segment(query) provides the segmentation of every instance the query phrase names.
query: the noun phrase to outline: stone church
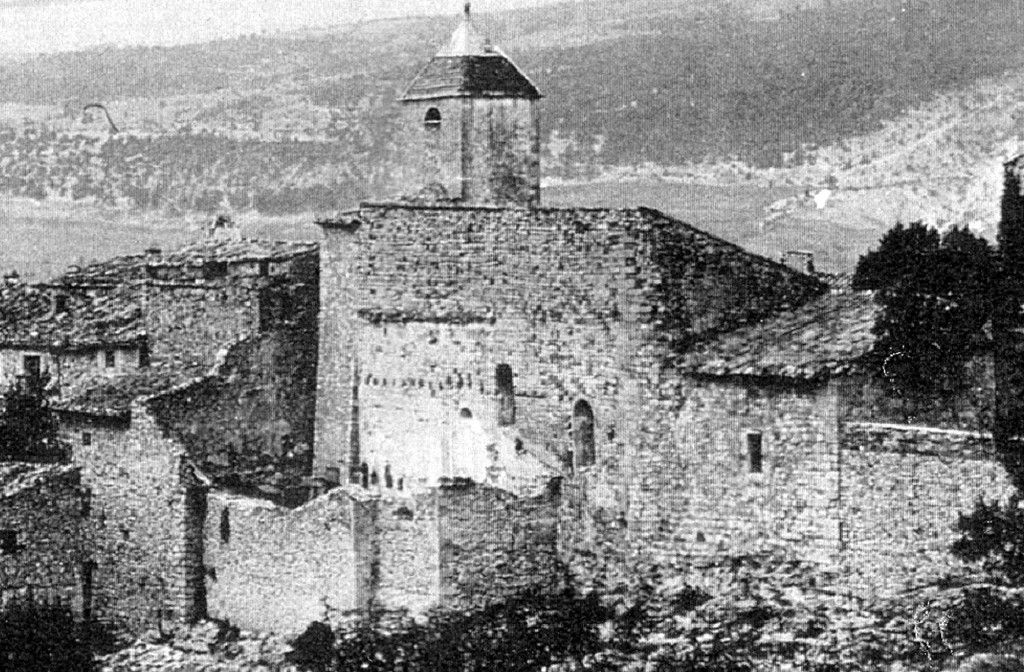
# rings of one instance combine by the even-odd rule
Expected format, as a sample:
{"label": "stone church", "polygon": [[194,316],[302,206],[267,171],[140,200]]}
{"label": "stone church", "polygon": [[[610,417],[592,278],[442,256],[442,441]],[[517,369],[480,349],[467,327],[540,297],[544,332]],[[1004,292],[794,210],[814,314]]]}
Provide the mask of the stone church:
{"label": "stone church", "polygon": [[[338,611],[375,607],[423,613],[434,607],[471,609],[524,592],[600,586],[598,577],[659,568],[660,576],[683,575],[734,554],[782,552],[841,578],[837,589],[887,591],[932,580],[959,567],[948,552],[959,514],[1013,490],[992,443],[994,355],[972,363],[976,383],[950,403],[926,405],[893,398],[864,365],[877,308],[870,294],[852,291],[838,279],[761,257],[653,209],[545,208],[540,201],[540,90],[474,27],[468,9],[450,40],[417,74],[402,97],[401,159],[393,196],[317,221],[324,234],[318,249],[245,241],[97,266],[94,279],[49,288],[74,294],[59,307],[38,292],[10,292],[25,317],[0,330],[0,364],[61,370],[80,383],[103,371],[103,383],[60,400],[61,432],[72,447],[71,466],[0,469],[0,602],[40,595],[73,602],[81,613],[139,630],[160,622],[210,615],[246,628],[295,632]],[[61,503],[42,515],[29,513],[43,495]]]}

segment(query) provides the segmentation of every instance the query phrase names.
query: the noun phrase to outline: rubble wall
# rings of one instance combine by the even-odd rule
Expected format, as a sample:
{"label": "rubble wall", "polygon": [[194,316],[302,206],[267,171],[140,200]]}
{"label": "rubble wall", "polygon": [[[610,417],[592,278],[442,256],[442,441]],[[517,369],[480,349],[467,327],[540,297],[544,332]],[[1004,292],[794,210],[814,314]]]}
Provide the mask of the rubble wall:
{"label": "rubble wall", "polygon": [[211,491],[205,526],[204,558],[208,614],[212,617],[225,619],[242,628],[292,634],[301,633],[311,621],[322,620],[329,610],[348,610],[356,607],[357,562],[353,532],[353,502],[340,490],[334,490],[295,509],[287,509],[266,501]]}
{"label": "rubble wall", "polygon": [[272,498],[287,497],[310,472],[312,456],[313,416],[315,409],[315,342],[309,343],[301,331],[281,331],[236,342],[226,350],[216,375],[195,384],[159,396],[148,403],[163,430],[187,448],[189,454],[215,482],[228,486],[255,489]]}
{"label": "rubble wall", "polygon": [[[0,613],[13,602],[65,607],[78,617],[88,616],[88,610],[83,575],[88,572],[85,535],[90,513],[85,491],[80,484],[80,475],[77,469],[70,467],[32,467],[40,475],[31,486],[0,499],[0,532],[15,535],[13,548],[0,548]],[[7,485],[0,482],[0,492]]]}
{"label": "rubble wall", "polygon": [[462,167],[465,177],[462,196],[466,204],[500,204],[537,206],[540,201],[540,125],[538,105],[534,100],[515,98],[466,98],[461,100],[463,119],[462,123],[463,141]]}
{"label": "rubble wall", "polygon": [[438,516],[440,523],[440,555],[442,602],[444,606],[466,610],[500,602],[517,595],[556,592],[564,587],[565,572],[559,560],[557,544],[558,532],[559,489],[557,479],[546,492],[532,497],[520,497],[499,489],[467,483],[458,483],[440,488],[438,495]]}
{"label": "rubble wall", "polygon": [[[188,463],[184,445],[164,435],[157,423],[142,407],[135,406],[130,424],[71,413],[60,414],[60,437],[71,444],[74,464],[81,467],[82,483],[91,490],[91,535],[90,551],[96,563],[94,578],[95,617],[137,633],[166,621],[188,620],[203,614],[201,550],[197,529],[205,516],[205,493]],[[89,445],[82,443],[82,432],[89,432]]]}
{"label": "rubble wall", "polygon": [[881,590],[901,588],[941,577],[946,572],[962,566],[949,550],[958,537],[957,524],[959,515],[971,513],[979,497],[987,502],[1006,501],[1013,492],[1012,482],[998,457],[990,434],[918,426],[851,422],[841,429],[841,545],[844,561],[858,584]]}
{"label": "rubble wall", "polygon": [[376,502],[377,512],[376,520],[378,565],[379,578],[374,595],[375,604],[386,609],[406,608],[415,616],[421,616],[441,602],[441,578],[440,531],[443,524],[439,518],[437,490],[429,490],[412,495],[406,494],[386,493]]}
{"label": "rubble wall", "polygon": [[[805,559],[829,560],[837,550],[839,471],[835,389],[822,385],[748,384],[741,380],[713,379],[682,379],[661,387],[662,403],[650,409],[630,481],[629,544],[642,559],[662,565],[684,567],[688,559],[757,552],[786,547],[794,549]],[[759,456],[753,458],[751,442],[756,443]]]}

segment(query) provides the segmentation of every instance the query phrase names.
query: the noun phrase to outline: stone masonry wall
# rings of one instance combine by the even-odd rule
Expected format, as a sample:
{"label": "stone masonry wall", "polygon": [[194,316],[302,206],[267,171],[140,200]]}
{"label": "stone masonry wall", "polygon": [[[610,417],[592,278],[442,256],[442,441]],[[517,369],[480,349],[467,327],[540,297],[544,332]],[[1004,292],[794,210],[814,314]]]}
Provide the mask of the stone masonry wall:
{"label": "stone masonry wall", "polygon": [[[194,618],[203,612],[200,539],[196,538],[197,522],[205,517],[203,490],[187,462],[185,447],[165,435],[143,407],[135,406],[130,424],[70,413],[60,414],[60,437],[71,444],[74,463],[81,467],[83,484],[91,490],[91,539],[89,551],[97,564],[93,575],[96,618],[137,633],[162,622]],[[88,446],[82,442],[82,432],[91,434]]]}
{"label": "stone masonry wall", "polygon": [[258,332],[260,312],[258,292],[252,279],[232,279],[214,285],[162,283],[155,283],[148,288],[145,313],[152,351],[151,356],[154,363],[179,368],[194,364],[213,366],[218,349],[238,338]]}
{"label": "stone masonry wall", "polygon": [[190,456],[217,484],[257,491],[270,498],[287,500],[293,497],[311,468],[315,395],[315,342],[308,343],[302,331],[281,331],[236,342],[225,352],[217,373],[195,384],[161,395],[149,403],[162,429],[186,447]]}
{"label": "stone masonry wall", "polygon": [[[838,548],[838,445],[835,389],[820,385],[746,384],[741,380],[713,380],[684,379],[662,386],[660,403],[646,411],[644,433],[630,479],[629,543],[641,559],[683,569],[689,559],[761,551],[782,547],[794,548],[805,559],[828,560]],[[748,436],[753,432],[760,438],[760,460],[752,459]]]}
{"label": "stone masonry wall", "polygon": [[[358,223],[325,224],[326,242],[322,247],[320,367],[318,381],[317,469],[337,468],[343,475],[359,462],[354,408],[365,415],[359,389],[367,380],[409,381],[459,386],[457,373],[472,374],[476,390],[479,381],[492,382],[496,363],[509,363],[517,374],[517,388],[560,407],[541,411],[563,420],[578,396],[636,396],[636,390],[652,388],[677,333],[686,340],[756,318],[776,307],[800,302],[822,289],[816,281],[776,263],[746,254],[737,247],[648,210],[598,210],[425,208],[370,206],[362,208]],[[391,330],[415,322],[405,342],[378,343]],[[430,375],[418,376],[423,358],[434,363]]]}
{"label": "stone masonry wall", "polygon": [[843,559],[853,577],[850,586],[865,586],[878,590],[897,589],[935,579],[961,566],[949,549],[958,538],[957,525],[959,513],[970,513],[978,499],[1005,502],[1013,491],[1011,482],[998,457],[989,434],[917,426],[851,422],[844,425],[841,432],[841,543]]}
{"label": "stone masonry wall", "polygon": [[[464,100],[450,98],[403,103],[400,114],[398,134],[398,160],[394,162],[394,169],[387,189],[391,197],[411,197],[428,185],[436,184],[442,187],[449,198],[458,198],[462,196],[463,146],[464,141],[462,123]],[[441,119],[440,124],[427,126],[424,122],[427,111],[432,108],[438,109]]]}
{"label": "stone masonry wall", "polygon": [[378,579],[375,591],[375,604],[386,609],[407,608],[414,616],[421,616],[441,602],[441,555],[440,538],[442,523],[439,518],[437,490],[430,490],[414,494],[385,493],[375,502],[379,512],[376,518]]}
{"label": "stone masonry wall", "polygon": [[500,204],[537,206],[540,201],[540,125],[538,104],[534,100],[510,98],[479,99],[467,98],[462,100],[464,118],[462,164],[465,178],[462,195],[465,204]]}
{"label": "stone masonry wall", "polygon": [[468,610],[500,602],[516,595],[539,592],[555,593],[563,587],[565,575],[557,553],[559,492],[559,481],[555,480],[547,492],[534,497],[518,497],[499,489],[459,483],[440,488],[438,503],[440,527],[441,581],[443,606]]}
{"label": "stone masonry wall", "polygon": [[89,513],[86,494],[80,484],[80,475],[77,469],[69,466],[56,467],[33,467],[36,471],[45,472],[34,486],[0,499],[0,531],[15,534],[15,548],[0,551],[0,613],[13,602],[21,602],[66,607],[79,617],[87,616],[88,610],[84,595],[83,573],[86,569],[85,531],[89,523]]}
{"label": "stone masonry wall", "polygon": [[298,634],[312,621],[323,619],[328,608],[347,610],[356,607],[356,561],[353,534],[353,502],[340,490],[334,490],[295,509],[287,509],[266,501],[218,492],[210,493],[205,529],[205,565],[208,613],[211,617],[225,619],[242,628]]}

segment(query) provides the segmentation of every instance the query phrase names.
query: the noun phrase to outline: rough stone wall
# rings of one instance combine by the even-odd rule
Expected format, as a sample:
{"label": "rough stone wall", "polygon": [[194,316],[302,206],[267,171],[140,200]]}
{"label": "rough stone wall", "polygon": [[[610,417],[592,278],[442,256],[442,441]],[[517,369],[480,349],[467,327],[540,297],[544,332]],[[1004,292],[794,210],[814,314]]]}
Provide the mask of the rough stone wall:
{"label": "rough stone wall", "polygon": [[0,500],[0,531],[16,533],[16,548],[8,553],[0,549],[0,613],[13,602],[67,607],[80,618],[89,614],[83,591],[83,573],[87,559],[85,533],[90,520],[86,494],[80,484],[80,475],[77,469],[70,467],[42,468],[48,472],[38,485]]}
{"label": "rough stone wall", "polygon": [[195,384],[161,395],[149,403],[163,431],[186,447],[190,456],[216,482],[223,485],[258,490],[268,497],[289,499],[311,468],[315,398],[316,342],[310,341],[304,331],[282,331],[243,340],[228,348],[215,375]]}
{"label": "rough stone wall", "polygon": [[[838,548],[839,481],[836,394],[832,387],[819,385],[752,384],[739,380],[681,379],[661,387],[661,402],[648,411],[630,482],[629,542],[640,558],[657,564],[682,567],[688,559],[768,550],[781,547],[794,549],[806,559],[828,560]],[[752,431],[760,436],[760,473],[754,465],[747,440]]]}
{"label": "rough stone wall", "polygon": [[[463,125],[464,103],[463,99],[449,98],[402,103],[400,115],[398,141],[399,154],[388,190],[391,197],[412,197],[427,185],[440,184],[448,198],[461,198],[463,193]],[[432,108],[437,109],[441,118],[440,124],[427,126],[424,122],[427,111]]]}
{"label": "rough stone wall", "polygon": [[440,555],[442,603],[445,607],[464,609],[477,608],[498,602],[520,594],[559,591],[564,585],[565,574],[557,553],[557,525],[560,496],[557,479],[547,492],[534,497],[518,497],[502,490],[468,483],[442,487],[438,494],[438,516],[440,523]]}
{"label": "rough stone wall", "polygon": [[849,422],[841,428],[841,544],[843,561],[853,578],[849,585],[879,590],[897,589],[937,578],[962,565],[950,553],[951,544],[958,539],[957,524],[959,513],[970,513],[980,497],[987,502],[1006,501],[1013,491],[1012,484],[998,457],[990,434],[918,426]]}
{"label": "rough stone wall", "polygon": [[322,619],[328,609],[351,609],[356,607],[356,558],[352,531],[354,502],[340,490],[334,490],[295,509],[286,509],[266,501],[211,491],[205,527],[205,564],[208,612],[211,617],[225,619],[242,628],[293,634],[300,632],[312,621]]}
{"label": "rough stone wall", "polygon": [[464,113],[462,170],[465,176],[462,198],[465,204],[488,204],[537,206],[540,202],[540,126],[538,105],[535,100],[512,98],[467,98],[462,100]]}
{"label": "rough stone wall", "polygon": [[[577,398],[637,396],[636,389],[651,388],[679,333],[684,341],[758,317],[773,309],[805,300],[822,289],[818,282],[649,210],[431,208],[364,206],[356,224],[325,225],[326,241],[322,247],[320,368],[318,382],[317,469],[337,468],[344,475],[359,465],[356,425],[368,411],[364,385],[409,385],[410,379],[443,396],[467,387],[493,395],[494,366],[506,362],[514,368],[517,388],[529,395],[527,418],[546,423],[545,435],[564,422]],[[629,414],[639,410],[620,404],[615,412]],[[408,329],[395,340],[391,331]],[[446,423],[435,417],[434,427]]]}
{"label": "rough stone wall", "polygon": [[376,521],[379,538],[376,550],[378,554],[378,579],[375,592],[375,604],[387,609],[407,608],[412,615],[421,616],[441,602],[441,554],[440,537],[442,524],[439,518],[437,490],[430,490],[411,495],[399,495],[395,493],[386,493],[377,501],[378,513]]}
{"label": "rough stone wall", "polygon": [[[82,482],[91,491],[91,512],[90,553],[97,564],[93,575],[96,618],[136,632],[166,621],[188,620],[202,614],[201,554],[196,550],[201,541],[196,538],[197,522],[205,517],[203,489],[189,466],[184,446],[166,436],[144,407],[135,406],[130,425],[85,415],[62,413],[60,419],[60,437],[71,444],[74,464],[81,467]],[[89,446],[82,443],[81,432],[90,432]]]}
{"label": "rough stone wall", "polygon": [[218,351],[225,344],[247,335],[258,333],[260,313],[258,291],[251,279],[234,279],[209,286],[198,284],[155,283],[149,286],[145,313],[154,364],[180,368],[190,365],[212,366]]}

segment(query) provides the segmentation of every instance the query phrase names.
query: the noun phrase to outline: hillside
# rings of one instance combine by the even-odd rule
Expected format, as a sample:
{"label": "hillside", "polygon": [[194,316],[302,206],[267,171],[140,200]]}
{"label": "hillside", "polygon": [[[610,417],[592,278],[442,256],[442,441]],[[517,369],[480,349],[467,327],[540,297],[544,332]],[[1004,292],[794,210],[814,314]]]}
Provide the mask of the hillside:
{"label": "hillside", "polygon": [[[839,267],[897,218],[926,217],[939,224],[969,221],[982,230],[990,229],[999,155],[1015,148],[1022,129],[1018,109],[1024,53],[1018,47],[1024,11],[1016,0],[919,2],[907,0],[727,3],[708,9],[696,2],[593,0],[480,16],[478,21],[543,90],[543,162],[546,185],[572,184],[549,191],[554,204],[592,197],[582,185],[637,176],[700,184],[753,183],[765,187],[769,211],[724,228],[740,230],[739,240],[767,253],[825,230],[837,238],[829,249]],[[395,98],[453,27],[451,17],[376,21],[281,36],[250,36],[185,46],[108,49],[0,59],[0,193],[57,203],[76,202],[181,215],[222,211],[284,216],[346,207],[379,191],[394,155]],[[120,132],[113,134],[104,117],[81,109],[89,101],[105,104]],[[825,186],[840,187],[821,211],[807,196]],[[850,234],[856,241],[836,252]]]}

